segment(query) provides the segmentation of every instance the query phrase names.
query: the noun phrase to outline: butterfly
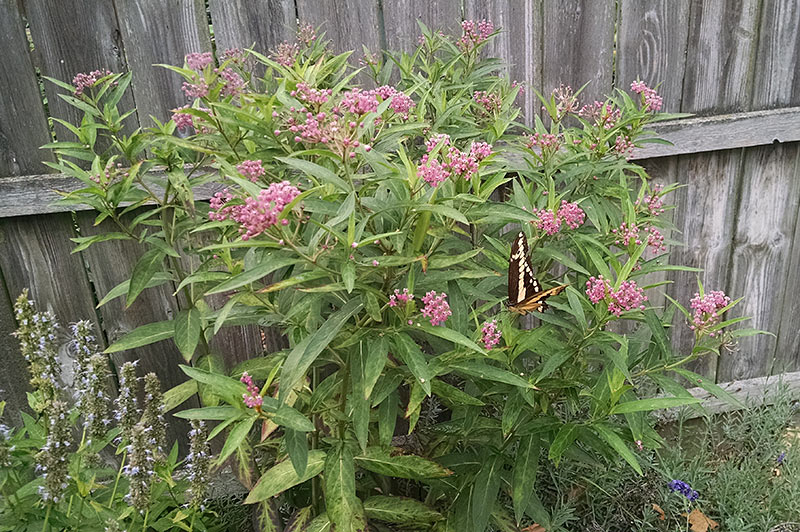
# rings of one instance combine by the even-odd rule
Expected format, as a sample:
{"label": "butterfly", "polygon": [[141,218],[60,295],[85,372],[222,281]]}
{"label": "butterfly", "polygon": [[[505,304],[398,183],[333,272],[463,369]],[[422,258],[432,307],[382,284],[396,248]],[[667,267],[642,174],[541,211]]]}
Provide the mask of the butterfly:
{"label": "butterfly", "polygon": [[512,311],[524,315],[532,311],[543,312],[548,308],[546,301],[548,297],[560,294],[568,285],[562,285],[543,290],[538,280],[534,277],[529,257],[529,249],[526,237],[520,232],[512,245],[508,271],[508,299],[507,306]]}

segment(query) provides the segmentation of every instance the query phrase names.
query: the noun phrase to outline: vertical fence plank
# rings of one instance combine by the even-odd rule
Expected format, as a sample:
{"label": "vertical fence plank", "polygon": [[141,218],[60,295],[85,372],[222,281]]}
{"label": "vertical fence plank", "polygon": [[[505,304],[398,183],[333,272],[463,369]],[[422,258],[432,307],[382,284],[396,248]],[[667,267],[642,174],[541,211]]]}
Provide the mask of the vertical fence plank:
{"label": "vertical fence plank", "polygon": [[680,108],[688,28],[685,22],[688,18],[689,0],[675,0],[667,2],[660,0],[622,0],[620,10],[616,64],[616,86],[623,90],[629,90],[630,84],[638,78],[645,82],[651,87],[657,87],[664,100],[663,112],[678,112]]}
{"label": "vertical fence plank", "polygon": [[285,40],[293,40],[296,27],[296,10],[294,1],[290,0],[210,0],[209,5],[211,12],[218,53],[224,50],[234,48],[247,48],[254,46],[255,50],[265,55],[279,43]]}
{"label": "vertical fence plank", "polygon": [[[87,2],[83,0],[28,0],[25,4],[32,37],[43,75],[70,82],[77,73],[105,69],[118,73],[127,70],[120,38],[113,2]],[[56,96],[64,90],[46,81],[45,90],[48,96],[48,108],[51,115],[65,120],[73,124],[80,123],[83,113]],[[56,124],[55,131],[59,140],[72,140],[73,136],[66,128]],[[120,104],[120,109],[131,109],[134,103],[129,95]],[[125,125],[132,129],[136,128],[135,117],[130,117]]]}
{"label": "vertical fence plank", "polygon": [[170,118],[170,110],[185,104],[186,98],[180,89],[183,81],[181,76],[155,64],[182,65],[186,53],[211,51],[207,17],[203,0],[119,0],[116,4],[128,66],[133,73],[132,86],[141,124],[145,127],[153,125],[149,117],[153,116],[163,122]]}
{"label": "vertical fence plank", "polygon": [[492,21],[496,28],[501,28],[501,32],[486,48],[486,54],[503,59],[508,65],[508,74],[511,79],[525,83],[525,89],[516,101],[521,105],[525,121],[528,126],[533,125],[533,116],[538,113],[541,105],[533,90],[539,90],[542,83],[542,13],[540,0],[466,0],[464,8],[465,19],[478,20],[484,19]]}
{"label": "vertical fence plank", "polygon": [[332,41],[331,46],[336,53],[354,50],[353,58],[359,58],[362,54],[362,46],[366,46],[370,51],[377,52],[381,46],[380,19],[377,0],[329,0],[322,2],[315,0],[296,0],[298,19],[302,24],[309,23],[316,27],[321,26],[320,30],[326,34],[326,38]]}
{"label": "vertical fence plank", "polygon": [[[178,309],[177,299],[172,295],[173,283],[162,285],[144,290],[129,308],[125,308],[125,297],[118,298],[97,309],[110,344],[139,326],[173,318]],[[143,251],[143,247],[131,241],[114,240],[95,244],[81,252],[88,266],[91,280],[100,299],[118,284],[130,278],[133,268]],[[157,373],[164,391],[188,379],[178,366],[184,361],[171,339],[138,348],[112,354],[112,359],[117,368],[127,361],[139,361],[136,372],[140,376],[152,372]],[[96,212],[82,212],[77,214],[79,227],[83,237],[116,230],[112,224],[105,222],[97,226],[93,225]],[[169,440],[177,439],[183,449],[186,442],[187,422],[175,418],[169,418]],[[190,407],[198,405],[194,399],[187,403]]]}
{"label": "vertical fence plank", "polygon": [[[796,220],[794,234],[792,238],[791,256],[788,261],[784,264],[784,268],[788,267],[787,273],[783,286],[780,286],[777,294],[772,294],[772,301],[776,306],[780,301],[779,316],[779,327],[771,332],[778,334],[773,373],[800,371],[800,299],[796,295],[794,287],[800,285],[800,220]],[[788,178],[795,181],[800,180],[800,157],[797,158],[793,175]]]}
{"label": "vertical fence plank", "polygon": [[[752,316],[751,326],[776,333],[800,325],[800,319],[785,313],[787,284],[793,277],[787,267],[791,263],[792,247],[800,198],[800,184],[797,179],[797,162],[800,155],[800,144],[788,144],[744,149],[743,182],[735,232],[732,271],[728,289],[734,297],[743,294],[746,298],[732,315]],[[763,109],[783,105],[797,105],[800,95],[791,92],[797,79],[798,55],[800,9],[795,2],[770,0],[763,2],[753,78],[753,90],[750,101],[751,108]],[[770,336],[761,335],[740,339],[738,353],[724,360],[720,368],[722,379],[741,379],[788,370],[796,365],[797,349],[776,350],[776,340]]]}
{"label": "vertical fence plank", "polygon": [[383,0],[383,24],[386,37],[387,48],[391,51],[411,51],[417,46],[417,40],[421,32],[416,21],[420,21],[433,31],[443,30],[445,34],[455,35],[459,33],[461,20],[461,3],[450,0]]}
{"label": "vertical fence plank", "polygon": [[[45,171],[45,166],[39,162],[44,159],[52,160],[48,153],[38,148],[51,140],[35,73],[30,57],[30,52],[21,18],[17,10],[17,3],[13,0],[0,0],[0,48],[4,55],[4,66],[0,71],[0,177],[41,173]],[[24,122],[20,121],[20,117],[25,117]]]}
{"label": "vertical fence plank", "polygon": [[614,38],[616,13],[614,0],[544,0],[543,21],[543,83],[541,89],[542,94],[546,95],[562,84],[571,86],[576,89],[589,82],[582,94],[581,101],[601,100],[610,94],[612,87]]}

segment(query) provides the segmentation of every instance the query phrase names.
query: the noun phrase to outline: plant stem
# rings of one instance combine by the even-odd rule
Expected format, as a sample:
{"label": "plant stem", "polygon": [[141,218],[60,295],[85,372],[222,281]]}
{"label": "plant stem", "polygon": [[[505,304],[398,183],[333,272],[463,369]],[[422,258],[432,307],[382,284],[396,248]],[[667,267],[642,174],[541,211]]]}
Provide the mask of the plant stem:
{"label": "plant stem", "polygon": [[44,521],[42,529],[42,532],[45,532],[47,528],[52,507],[52,504],[48,504]]}
{"label": "plant stem", "polygon": [[123,453],[122,460],[115,481],[110,500],[109,501],[108,506],[109,510],[112,507],[118,485],[123,469],[126,460],[127,454],[127,448]]}
{"label": "plant stem", "polygon": [[147,524],[149,516],[149,513],[150,509],[148,508],[145,513],[142,530],[142,532],[145,532],[147,528]]}

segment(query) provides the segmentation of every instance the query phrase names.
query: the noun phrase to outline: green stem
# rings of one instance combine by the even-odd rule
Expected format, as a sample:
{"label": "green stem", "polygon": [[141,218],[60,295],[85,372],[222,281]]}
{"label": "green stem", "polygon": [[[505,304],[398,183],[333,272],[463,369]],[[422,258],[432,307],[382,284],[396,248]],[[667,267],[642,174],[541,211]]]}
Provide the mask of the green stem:
{"label": "green stem", "polygon": [[145,532],[147,529],[147,524],[149,516],[149,513],[150,509],[148,508],[145,513],[142,529],[142,532]]}
{"label": "green stem", "polygon": [[42,529],[42,532],[45,532],[47,528],[52,507],[52,505],[48,504],[44,521]]}
{"label": "green stem", "polygon": [[118,486],[119,481],[123,470],[127,455],[127,448],[123,453],[122,460],[115,481],[110,500],[109,501],[108,506],[109,510],[112,506]]}

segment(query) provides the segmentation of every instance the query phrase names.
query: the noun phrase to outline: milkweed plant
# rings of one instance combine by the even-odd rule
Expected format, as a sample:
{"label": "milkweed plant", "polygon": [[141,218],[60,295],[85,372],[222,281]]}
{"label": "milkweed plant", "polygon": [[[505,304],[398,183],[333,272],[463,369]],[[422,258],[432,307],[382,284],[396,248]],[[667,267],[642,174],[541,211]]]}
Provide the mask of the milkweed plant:
{"label": "milkweed plant", "polygon": [[[219,450],[211,466],[232,465],[249,493],[244,502],[259,505],[263,530],[316,530],[363,531],[383,523],[408,529],[479,532],[537,522],[547,527],[549,516],[535,493],[538,463],[625,461],[638,472],[637,449],[661,445],[649,411],[695,403],[676,376],[729,400],[722,390],[682,367],[701,356],[718,356],[720,347],[756,331],[735,329],[721,316],[739,301],[700,287],[695,300],[652,305],[665,286],[665,270],[692,270],[668,264],[668,196],[678,185],[656,185],[643,167],[630,160],[637,146],[657,140],[647,126],[669,117],[656,90],[639,81],[601,101],[584,101],[581,91],[564,86],[540,97],[542,106],[530,129],[522,123],[516,101],[525,86],[506,79],[501,61],[485,57],[484,47],[497,33],[490,21],[465,21],[462,36],[452,37],[425,28],[413,53],[364,53],[357,68],[353,53],[334,55],[310,26],[266,55],[253,50],[190,54],[182,66],[161,65],[182,78],[186,104],[144,129],[131,126],[133,110],[118,109],[132,76],[98,71],[76,77],[73,84],[49,80],[67,91],[61,97],[84,113],[80,124],[61,123],[75,138],[48,144],[59,159],[50,166],[85,183],[82,189],[64,194],[62,203],[92,206],[106,231],[75,239],[78,251],[111,240],[135,240],[144,250],[131,275],[100,302],[123,296],[128,306],[144,291],[163,284],[179,293],[181,310],[173,319],[141,326],[106,349],[109,354],[160,341],[173,341],[185,359],[182,369],[191,380],[168,392],[173,408],[199,393],[203,404],[174,415],[213,426],[209,439]],[[520,231],[528,241],[533,271],[543,288],[566,284],[566,290],[547,299],[548,310],[523,317],[506,307],[510,245]],[[276,328],[286,340],[226,372],[219,361],[228,354],[211,340],[222,328],[246,324]],[[691,352],[675,352],[668,338],[672,323],[695,330]],[[137,419],[128,429],[131,444],[148,437]],[[130,474],[130,481],[148,498],[149,479]],[[129,453],[146,466],[158,457]],[[41,415],[60,412],[52,401]]]}

